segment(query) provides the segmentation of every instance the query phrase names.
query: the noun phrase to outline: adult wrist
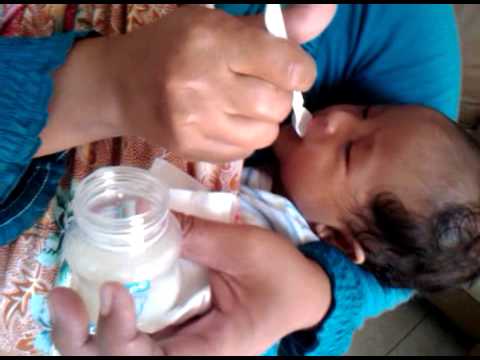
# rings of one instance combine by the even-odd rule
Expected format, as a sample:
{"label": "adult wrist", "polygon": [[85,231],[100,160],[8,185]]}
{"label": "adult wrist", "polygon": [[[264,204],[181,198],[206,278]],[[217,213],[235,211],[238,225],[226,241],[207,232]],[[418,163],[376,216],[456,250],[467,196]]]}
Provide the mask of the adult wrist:
{"label": "adult wrist", "polygon": [[49,105],[49,115],[47,124],[40,135],[43,144],[35,156],[41,156],[67,149],[102,139],[123,135],[122,118],[118,85],[118,75],[109,64],[111,54],[109,54],[108,38],[99,37],[86,39],[77,42],[69,54],[66,63],[54,73],[54,90]]}

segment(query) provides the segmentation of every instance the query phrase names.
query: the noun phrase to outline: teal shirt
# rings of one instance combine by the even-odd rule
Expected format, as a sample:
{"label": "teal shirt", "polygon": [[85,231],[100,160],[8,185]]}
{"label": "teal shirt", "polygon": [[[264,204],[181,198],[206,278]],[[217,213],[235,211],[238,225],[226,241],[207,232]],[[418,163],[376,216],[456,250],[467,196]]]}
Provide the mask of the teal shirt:
{"label": "teal shirt", "polygon": [[[306,95],[307,107],[311,110],[338,103],[363,104],[414,104],[426,106],[437,110],[453,120],[457,120],[461,83],[461,62],[458,32],[456,26],[454,9],[452,5],[414,4],[389,5],[373,4],[339,4],[334,18],[328,28],[320,35],[302,46],[315,59],[318,75],[314,86]],[[264,5],[230,4],[220,4],[216,6],[234,15],[255,14],[263,11]]]}

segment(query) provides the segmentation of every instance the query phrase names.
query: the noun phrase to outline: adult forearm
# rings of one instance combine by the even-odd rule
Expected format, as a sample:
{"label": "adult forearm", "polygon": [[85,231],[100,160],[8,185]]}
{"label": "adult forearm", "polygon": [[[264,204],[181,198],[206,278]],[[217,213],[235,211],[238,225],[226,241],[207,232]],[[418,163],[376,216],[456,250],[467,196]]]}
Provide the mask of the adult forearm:
{"label": "adult forearm", "polygon": [[118,126],[121,114],[118,92],[119,88],[117,81],[118,75],[114,73],[114,67],[110,64],[109,37],[80,40],[72,49],[65,63],[54,75],[54,89],[49,106],[49,114],[47,124],[40,134],[42,144],[35,156],[42,156],[98,140],[122,135],[122,127]]}

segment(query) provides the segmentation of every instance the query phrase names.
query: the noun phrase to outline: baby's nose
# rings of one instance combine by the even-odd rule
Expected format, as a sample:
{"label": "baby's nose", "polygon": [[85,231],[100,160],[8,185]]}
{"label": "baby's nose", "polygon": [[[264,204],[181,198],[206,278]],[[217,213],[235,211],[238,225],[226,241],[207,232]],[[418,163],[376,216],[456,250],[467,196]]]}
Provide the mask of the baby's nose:
{"label": "baby's nose", "polygon": [[326,132],[331,135],[337,135],[341,133],[353,131],[355,127],[360,119],[356,109],[348,107],[341,107],[332,109],[325,114]]}

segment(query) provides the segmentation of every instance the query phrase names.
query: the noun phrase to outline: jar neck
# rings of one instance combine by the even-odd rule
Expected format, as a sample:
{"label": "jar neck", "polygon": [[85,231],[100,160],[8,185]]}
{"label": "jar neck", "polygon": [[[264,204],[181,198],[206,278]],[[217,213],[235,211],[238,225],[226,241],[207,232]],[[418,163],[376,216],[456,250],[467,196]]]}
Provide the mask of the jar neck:
{"label": "jar neck", "polygon": [[110,251],[123,252],[141,251],[150,246],[161,238],[168,226],[168,189],[157,179],[146,170],[138,168],[122,166],[102,168],[94,172],[83,180],[78,187],[72,205],[76,222],[82,231],[87,234],[86,240],[96,246]]}

